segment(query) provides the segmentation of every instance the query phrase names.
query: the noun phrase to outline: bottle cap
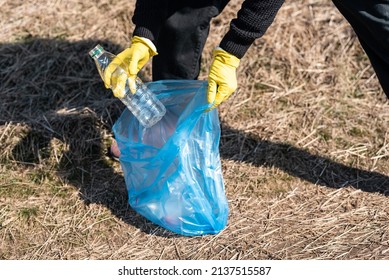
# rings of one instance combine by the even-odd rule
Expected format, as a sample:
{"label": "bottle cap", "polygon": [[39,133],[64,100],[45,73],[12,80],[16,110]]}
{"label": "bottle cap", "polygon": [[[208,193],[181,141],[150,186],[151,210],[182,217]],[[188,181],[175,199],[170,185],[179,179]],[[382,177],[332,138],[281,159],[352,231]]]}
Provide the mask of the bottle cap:
{"label": "bottle cap", "polygon": [[93,58],[98,57],[104,50],[102,46],[98,44],[98,45],[95,46],[89,53],[89,55]]}

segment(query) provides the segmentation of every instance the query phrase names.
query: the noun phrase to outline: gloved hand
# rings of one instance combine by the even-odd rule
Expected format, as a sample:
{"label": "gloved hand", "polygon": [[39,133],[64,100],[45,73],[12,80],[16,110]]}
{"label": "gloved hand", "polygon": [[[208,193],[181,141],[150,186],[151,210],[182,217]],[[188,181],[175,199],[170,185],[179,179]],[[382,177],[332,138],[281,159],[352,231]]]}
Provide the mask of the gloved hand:
{"label": "gloved hand", "polygon": [[125,85],[126,81],[124,73],[120,75],[113,82],[112,75],[119,66],[124,69],[129,77],[129,83],[131,93],[136,93],[135,79],[138,73],[143,66],[148,62],[150,58],[158,54],[155,45],[148,39],[142,37],[134,36],[132,40],[131,46],[123,51],[117,55],[113,61],[109,64],[107,68],[104,72],[104,80],[106,88],[110,88],[115,83],[115,88],[114,93],[116,97],[121,92],[123,92]]}
{"label": "gloved hand", "polygon": [[239,65],[240,59],[233,55],[227,52],[220,48],[218,48],[213,51],[213,61],[211,66],[209,75],[208,80],[208,96],[207,94],[208,103],[213,104],[210,110],[214,109],[217,106],[224,101],[228,99],[231,94],[236,90],[237,86],[236,70]]}

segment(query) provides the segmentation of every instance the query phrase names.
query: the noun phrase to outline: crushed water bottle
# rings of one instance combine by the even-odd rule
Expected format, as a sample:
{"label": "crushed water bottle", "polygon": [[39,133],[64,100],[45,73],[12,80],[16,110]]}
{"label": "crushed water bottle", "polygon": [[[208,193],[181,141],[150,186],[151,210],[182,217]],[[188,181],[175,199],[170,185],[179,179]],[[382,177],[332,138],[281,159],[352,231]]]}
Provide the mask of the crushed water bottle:
{"label": "crushed water bottle", "polygon": [[[111,88],[114,93],[127,107],[138,120],[142,126],[149,128],[156,124],[156,123],[162,119],[166,112],[166,108],[138,77],[135,80],[135,93],[132,93],[129,86],[129,79],[125,70],[118,65],[112,74],[111,81]],[[104,72],[105,70],[115,57],[115,55],[106,51],[99,45],[98,45],[90,51],[89,54],[94,60],[100,75],[104,81]],[[125,78],[125,87],[117,87],[118,81],[123,81]]]}

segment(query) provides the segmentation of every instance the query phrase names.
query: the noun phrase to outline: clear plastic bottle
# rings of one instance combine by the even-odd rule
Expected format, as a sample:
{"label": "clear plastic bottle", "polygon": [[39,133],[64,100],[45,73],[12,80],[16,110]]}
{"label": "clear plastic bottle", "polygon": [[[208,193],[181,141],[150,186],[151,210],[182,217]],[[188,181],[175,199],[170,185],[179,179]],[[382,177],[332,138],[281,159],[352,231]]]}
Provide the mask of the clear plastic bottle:
{"label": "clear plastic bottle", "polygon": [[[128,78],[125,70],[119,66],[118,66],[112,74],[112,81],[120,76],[126,75],[126,83],[124,89],[118,94],[115,84],[111,83],[111,88],[119,98],[127,107],[139,121],[141,125],[147,128],[151,127],[161,120],[166,112],[166,108],[138,77],[135,80],[136,91],[133,95],[130,90],[128,82]],[[89,55],[93,58],[95,62],[101,77],[104,81],[104,72],[105,70],[115,57],[115,55],[106,51],[99,45],[98,45],[90,51]]]}

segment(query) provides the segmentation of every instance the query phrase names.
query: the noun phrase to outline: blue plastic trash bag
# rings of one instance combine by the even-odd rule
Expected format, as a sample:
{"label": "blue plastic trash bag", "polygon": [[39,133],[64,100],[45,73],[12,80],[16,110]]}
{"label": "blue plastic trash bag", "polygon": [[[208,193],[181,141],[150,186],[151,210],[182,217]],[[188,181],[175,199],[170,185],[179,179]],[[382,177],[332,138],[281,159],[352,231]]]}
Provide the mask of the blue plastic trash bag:
{"label": "blue plastic trash bag", "polygon": [[148,83],[148,87],[154,92],[165,106],[168,111],[163,119],[154,126],[147,129],[141,126],[134,116],[126,109],[113,127],[114,134],[120,150],[120,161],[129,195],[129,203],[134,210],[154,223],[159,225],[176,233],[189,236],[218,233],[226,226],[228,215],[228,205],[225,193],[219,153],[220,127],[216,108],[209,112],[204,112],[209,106],[206,99],[207,82],[202,81],[172,80]]}

